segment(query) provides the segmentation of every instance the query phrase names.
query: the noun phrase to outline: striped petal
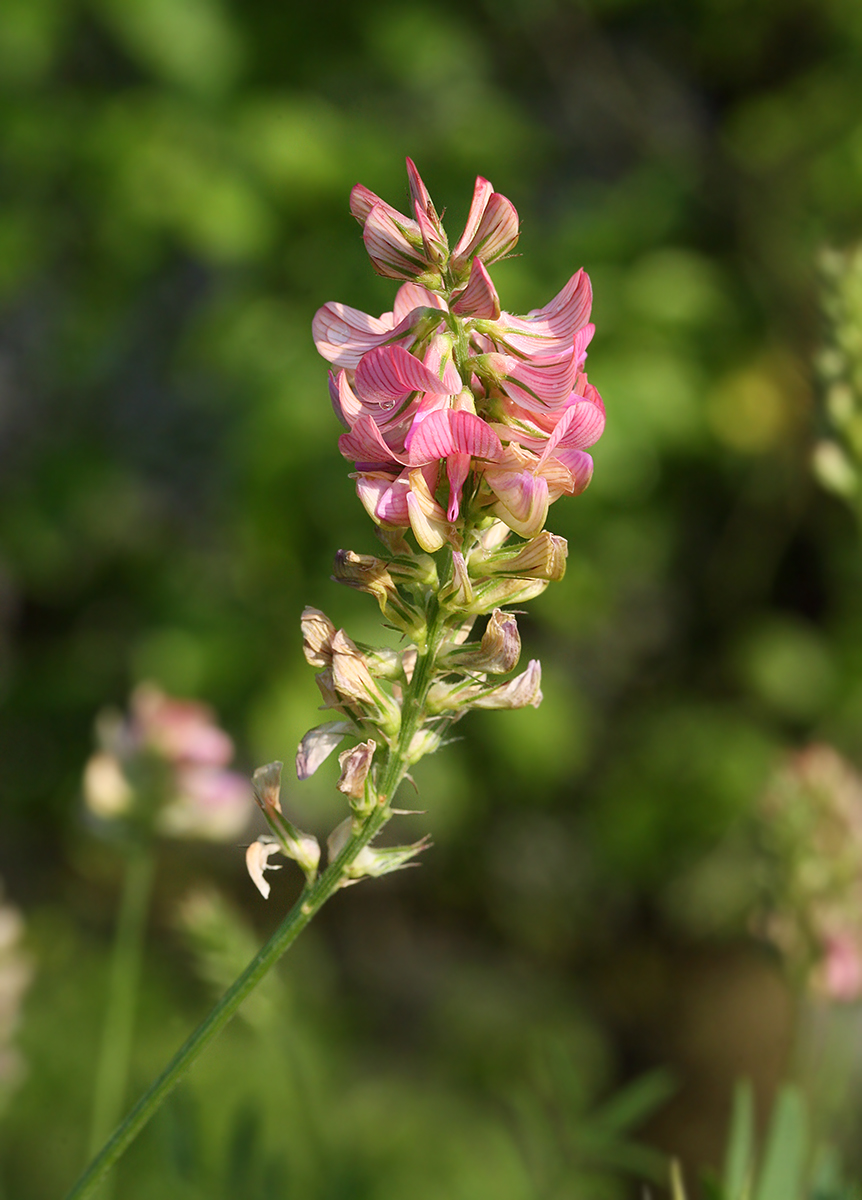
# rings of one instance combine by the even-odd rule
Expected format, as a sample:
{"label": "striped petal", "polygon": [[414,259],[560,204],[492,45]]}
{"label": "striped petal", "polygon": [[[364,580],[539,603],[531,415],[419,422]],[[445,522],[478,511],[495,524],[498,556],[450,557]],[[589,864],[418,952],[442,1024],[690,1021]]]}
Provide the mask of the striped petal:
{"label": "striped petal", "polygon": [[495,320],[501,315],[499,298],[494,285],[482,261],[478,257],[473,259],[470,276],[467,286],[460,294],[452,307],[452,311],[460,316],[484,318]]}
{"label": "striped petal", "polygon": [[384,277],[399,279],[412,279],[425,273],[431,265],[423,251],[405,236],[405,227],[410,226],[417,230],[417,240],[422,241],[415,222],[405,222],[400,214],[392,215],[393,211],[387,204],[379,203],[372,208],[364,224],[363,240],[375,271]]}
{"label": "striped petal", "polygon": [[506,357],[506,378],[505,390],[510,397],[530,410],[560,404],[570,396],[575,382],[576,364],[571,349],[563,354],[523,361],[510,356]]}
{"label": "striped petal", "polygon": [[452,395],[461,390],[460,378],[456,387],[450,387],[415,357],[401,347],[378,347],[364,355],[356,368],[355,381],[355,391],[363,402],[391,408],[412,392],[431,393],[435,395]]}
{"label": "striped petal", "polygon": [[339,449],[344,457],[358,464],[362,464],[370,468],[401,462],[384,440],[375,422],[370,416],[363,414],[356,421],[351,430],[339,437]]}

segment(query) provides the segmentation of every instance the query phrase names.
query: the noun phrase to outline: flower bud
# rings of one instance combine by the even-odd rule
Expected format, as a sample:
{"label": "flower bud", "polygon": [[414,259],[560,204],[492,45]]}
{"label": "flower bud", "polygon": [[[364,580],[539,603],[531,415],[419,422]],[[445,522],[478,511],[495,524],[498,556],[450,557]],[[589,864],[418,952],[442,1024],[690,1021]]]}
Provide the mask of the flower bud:
{"label": "flower bud", "polygon": [[[365,877],[378,877],[409,866],[418,865],[409,861],[433,844],[427,835],[412,845],[381,848],[364,847],[345,869],[341,886],[347,886]],[[330,864],[335,860],[350,838],[354,830],[354,818],[347,818],[334,829],[327,841],[328,855]]]}
{"label": "flower bud", "polygon": [[472,613],[481,614],[499,607],[510,607],[522,604],[538,596],[549,586],[548,579],[537,579],[497,576],[485,581],[473,581],[474,600],[467,610]]}
{"label": "flower bud", "polygon": [[373,595],[378,601],[381,611],[385,612],[387,601],[398,596],[393,579],[383,561],[370,555],[358,554],[352,551],[340,549],[336,555],[332,580]]}
{"label": "flower bud", "polygon": [[427,755],[435,752],[442,744],[442,737],[433,730],[425,728],[418,731],[412,738],[407,751],[407,763],[411,766]]}
{"label": "flower bud", "polygon": [[455,610],[468,608],[472,603],[474,598],[472,585],[463,553],[452,550],[453,578],[439,592],[440,601],[449,609]]}

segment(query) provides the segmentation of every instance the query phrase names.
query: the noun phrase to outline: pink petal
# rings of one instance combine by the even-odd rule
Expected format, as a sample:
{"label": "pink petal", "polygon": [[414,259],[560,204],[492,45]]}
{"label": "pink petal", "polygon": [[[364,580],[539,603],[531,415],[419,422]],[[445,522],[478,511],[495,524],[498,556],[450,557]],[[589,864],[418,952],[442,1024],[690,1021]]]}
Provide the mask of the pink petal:
{"label": "pink petal", "polygon": [[339,449],[344,457],[358,464],[374,465],[400,462],[384,440],[374,420],[369,416],[364,414],[358,418],[351,430],[339,437]]}
{"label": "pink petal", "polygon": [[447,306],[445,300],[438,294],[430,291],[413,282],[405,282],[397,291],[393,307],[394,320],[400,321],[417,309],[424,308],[436,308],[446,312]]}
{"label": "pink petal", "polygon": [[355,380],[355,390],[363,403],[377,404],[390,409],[412,392],[430,393],[436,395],[452,395],[461,389],[460,378],[457,385],[451,389],[414,356],[398,345],[373,349],[363,356],[356,369]]}
{"label": "pink petal", "polygon": [[549,405],[559,404],[571,394],[575,380],[576,366],[572,351],[561,354],[523,361],[507,355],[506,361],[507,378],[506,389],[508,395],[527,408],[545,408]]}
{"label": "pink petal", "polygon": [[570,495],[580,495],[590,483],[593,471],[593,458],[585,452],[580,450],[565,450],[558,453],[557,458],[571,473],[574,485]]}
{"label": "pink petal", "polygon": [[446,518],[451,522],[456,521],[459,515],[461,498],[463,486],[469,472],[472,460],[471,455],[466,453],[452,453],[447,458],[447,474],[450,490],[450,500]]}
{"label": "pink petal", "polygon": [[500,315],[500,307],[498,294],[482,261],[478,257],[473,259],[469,281],[452,307],[452,311],[462,316],[471,316],[496,320]]}
{"label": "pink petal", "polygon": [[496,507],[497,516],[523,537],[531,537],[541,531],[545,521],[550,500],[547,480],[528,471],[514,472],[491,469],[486,471],[485,476],[488,484],[501,501]]}
{"label": "pink petal", "polygon": [[409,490],[409,478],[400,476],[393,480],[390,474],[378,473],[360,473],[355,476],[357,495],[372,519],[390,525],[407,527],[409,523],[407,504],[407,494]]}
{"label": "pink petal", "polygon": [[474,257],[480,257],[484,262],[492,263],[509,251],[517,242],[519,234],[519,221],[517,211],[507,198],[498,193],[492,193],[489,197],[480,221],[472,238],[461,248],[461,242],[452,255],[453,266],[457,269],[462,262]]}
{"label": "pink petal", "polygon": [[447,334],[438,334],[433,337],[423,360],[424,365],[442,384],[445,391],[438,390],[437,394],[448,395],[454,395],[462,390],[462,381],[454,362],[454,349],[451,337]]}
{"label": "pink petal", "polygon": [[389,217],[392,221],[403,229],[418,235],[418,229],[414,221],[388,204],[362,184],[358,184],[351,190],[349,205],[351,214],[364,226],[374,208],[378,208]]}
{"label": "pink petal", "polygon": [[482,459],[497,460],[502,454],[502,446],[498,437],[486,422],[477,416],[465,411],[453,411],[448,409],[432,413],[414,424],[404,444],[409,452],[411,464],[419,464],[445,458],[454,453],[463,454]]}
{"label": "pink petal", "polygon": [[493,185],[481,176],[476,179],[473,196],[464,231],[452,253],[453,258],[466,257],[466,249],[473,241],[489,200],[493,192]]}
{"label": "pink petal", "polygon": [[559,348],[561,344],[569,345],[576,333],[585,327],[588,321],[592,302],[592,295],[589,277],[583,270],[579,270],[550,302],[542,308],[533,310],[524,317],[503,314],[499,322],[505,342],[514,349],[526,354],[545,353]]}
{"label": "pink petal", "polygon": [[362,354],[379,345],[392,335],[392,325],[346,305],[331,301],[320,308],[312,320],[312,333],[318,352],[328,361],[336,365],[350,369],[355,368]]}
{"label": "pink petal", "polygon": [[584,400],[571,405],[566,409],[549,439],[540,459],[540,465],[544,463],[557,448],[580,450],[593,445],[600,438],[605,426],[605,414],[603,405]]}
{"label": "pink petal", "polygon": [[337,417],[342,425],[349,430],[354,424],[363,411],[361,403],[355,395],[349,384],[346,371],[341,369],[336,376],[333,372],[329,372],[329,389],[333,408]]}
{"label": "pink petal", "polygon": [[430,196],[412,159],[407,156],[406,163],[411,200],[427,212],[430,207],[433,211],[433,207]]}
{"label": "pink petal", "polygon": [[[410,279],[424,273],[429,265],[423,253],[412,245],[403,232],[404,223],[394,218],[386,205],[378,204],[370,212],[364,226],[363,240],[375,271],[384,277],[400,279]],[[416,223],[411,221],[409,225],[417,229]]]}

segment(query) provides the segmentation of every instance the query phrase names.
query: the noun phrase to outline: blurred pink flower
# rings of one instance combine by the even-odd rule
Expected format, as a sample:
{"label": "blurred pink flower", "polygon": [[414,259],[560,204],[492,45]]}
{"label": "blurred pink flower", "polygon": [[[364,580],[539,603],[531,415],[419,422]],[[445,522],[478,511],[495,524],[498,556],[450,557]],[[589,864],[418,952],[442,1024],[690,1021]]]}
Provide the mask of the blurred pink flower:
{"label": "blurred pink flower", "polygon": [[[170,836],[229,840],[239,835],[248,823],[252,810],[252,787],[246,778],[225,768],[235,754],[232,740],[217,724],[212,709],[198,702],[172,698],[150,683],[138,686],[131,696],[129,717],[103,716],[98,725],[102,747],[90,759],[84,772],[84,796],[91,813],[106,820],[132,816],[150,820],[157,831]],[[143,772],[147,794],[137,814]],[[150,813],[151,792],[155,792],[156,808]]]}

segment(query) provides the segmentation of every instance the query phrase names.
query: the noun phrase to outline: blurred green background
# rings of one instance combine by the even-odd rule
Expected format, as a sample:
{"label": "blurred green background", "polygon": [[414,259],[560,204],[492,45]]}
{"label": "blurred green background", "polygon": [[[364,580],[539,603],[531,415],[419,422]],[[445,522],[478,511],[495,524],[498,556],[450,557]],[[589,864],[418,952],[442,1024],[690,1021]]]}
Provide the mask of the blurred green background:
{"label": "blurred green background", "polygon": [[[648,1131],[654,1143],[700,1165],[717,1160],[735,1076],[753,1074],[764,1100],[787,1061],[792,1007],[772,961],[741,937],[746,878],[708,865],[750,809],[780,749],[818,736],[862,758],[862,558],[853,516],[812,482],[808,458],[820,420],[813,357],[822,339],[815,257],[862,234],[862,7],[854,0],[443,0],[359,5],[240,0],[4,0],[0,17],[0,866],[7,897],[24,912],[36,974],[18,1037],[29,1071],[0,1122],[3,1195],[11,1200],[58,1198],[83,1165],[92,1074],[121,866],[81,818],[80,779],[96,712],[144,678],[215,705],[245,767],[285,758],[316,717],[317,692],[300,650],[298,614],[313,603],[359,638],[375,637],[376,606],[328,581],[335,550],[375,551],[373,529],[355,498],[309,327],[315,309],[331,299],[376,313],[391,307],[392,286],[372,274],[346,200],[357,180],[401,206],[409,153],[456,237],[480,172],[515,203],[523,219],[519,255],[494,270],[504,308],[520,313],[545,303],[580,265],[593,277],[596,332],[588,367],[609,411],[590,490],[553,508],[550,527],[570,540],[569,572],[521,620],[526,651],[544,661],[542,709],[472,715],[459,741],[416,771],[434,847],[420,870],[353,889],[335,900],[273,987],[270,1009],[232,1028],[122,1165],[119,1196],[360,1199],[600,1197],[626,1194],[618,1168],[650,1166],[616,1139],[663,1089],[655,1076],[617,1112],[602,1109],[619,1085],[669,1063],[679,1090]],[[140,1089],[208,1006],[207,953],[177,930],[177,905],[191,887],[213,880],[262,938],[299,886],[286,869],[265,905],[244,876],[240,850],[172,844],[161,855],[132,1083]],[[298,822],[324,836],[340,815],[331,768],[286,794]]]}

